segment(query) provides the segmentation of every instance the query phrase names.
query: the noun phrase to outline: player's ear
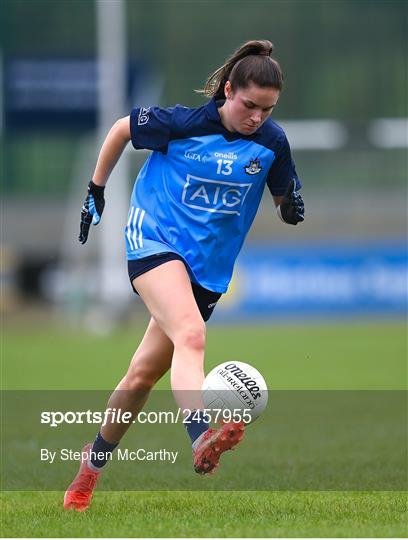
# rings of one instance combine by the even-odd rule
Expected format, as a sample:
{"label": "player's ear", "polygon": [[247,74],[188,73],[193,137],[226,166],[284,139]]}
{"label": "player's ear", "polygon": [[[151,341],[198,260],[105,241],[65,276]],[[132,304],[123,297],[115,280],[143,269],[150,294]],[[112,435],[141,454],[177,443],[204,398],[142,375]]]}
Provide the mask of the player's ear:
{"label": "player's ear", "polygon": [[227,80],[224,87],[224,92],[226,99],[230,99],[234,96],[233,95],[231,84],[229,80]]}

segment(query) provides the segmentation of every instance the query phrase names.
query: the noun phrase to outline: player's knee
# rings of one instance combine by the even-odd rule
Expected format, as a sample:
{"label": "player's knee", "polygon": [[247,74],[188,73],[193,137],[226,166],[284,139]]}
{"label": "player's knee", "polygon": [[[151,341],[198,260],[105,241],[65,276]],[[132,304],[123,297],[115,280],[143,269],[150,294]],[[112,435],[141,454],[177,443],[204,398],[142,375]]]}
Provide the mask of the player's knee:
{"label": "player's knee", "polygon": [[127,373],[125,377],[125,383],[127,390],[134,392],[149,392],[156,382],[158,378],[154,374],[145,370],[137,369],[130,369]]}
{"label": "player's knee", "polygon": [[191,323],[183,326],[177,333],[175,337],[174,342],[175,347],[180,347],[192,349],[197,350],[204,350],[205,347],[206,331],[205,323],[202,321],[198,321],[193,324]]}

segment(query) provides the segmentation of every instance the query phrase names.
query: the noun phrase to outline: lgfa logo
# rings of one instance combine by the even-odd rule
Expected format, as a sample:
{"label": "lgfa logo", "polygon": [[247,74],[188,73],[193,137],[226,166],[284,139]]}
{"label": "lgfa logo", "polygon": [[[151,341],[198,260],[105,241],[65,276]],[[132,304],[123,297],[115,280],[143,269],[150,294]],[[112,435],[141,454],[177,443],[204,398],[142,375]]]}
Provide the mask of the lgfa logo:
{"label": "lgfa logo", "polygon": [[204,154],[194,153],[196,152],[185,151],[184,156],[187,159],[200,162],[205,163],[209,160],[211,156],[206,151]]}

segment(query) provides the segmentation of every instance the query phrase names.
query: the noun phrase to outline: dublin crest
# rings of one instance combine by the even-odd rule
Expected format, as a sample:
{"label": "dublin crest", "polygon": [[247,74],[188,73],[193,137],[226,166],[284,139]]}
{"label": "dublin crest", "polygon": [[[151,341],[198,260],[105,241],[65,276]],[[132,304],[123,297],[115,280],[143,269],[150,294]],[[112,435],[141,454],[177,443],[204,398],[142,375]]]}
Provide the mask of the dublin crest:
{"label": "dublin crest", "polygon": [[259,173],[262,169],[261,165],[260,164],[260,160],[258,159],[254,159],[256,160],[250,160],[250,164],[244,167],[246,173],[250,175],[253,175]]}

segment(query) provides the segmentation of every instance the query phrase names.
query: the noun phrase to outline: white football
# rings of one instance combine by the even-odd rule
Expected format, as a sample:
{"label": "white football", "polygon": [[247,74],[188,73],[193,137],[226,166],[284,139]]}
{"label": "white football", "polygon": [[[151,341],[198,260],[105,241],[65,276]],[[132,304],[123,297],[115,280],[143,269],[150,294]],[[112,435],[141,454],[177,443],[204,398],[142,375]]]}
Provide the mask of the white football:
{"label": "white football", "polygon": [[205,409],[220,409],[224,411],[240,411],[245,412],[244,423],[250,423],[260,416],[265,409],[268,401],[268,392],[266,383],[263,377],[256,368],[246,363],[235,361],[229,361],[216,366],[205,378],[202,388],[203,396],[202,394]]}

